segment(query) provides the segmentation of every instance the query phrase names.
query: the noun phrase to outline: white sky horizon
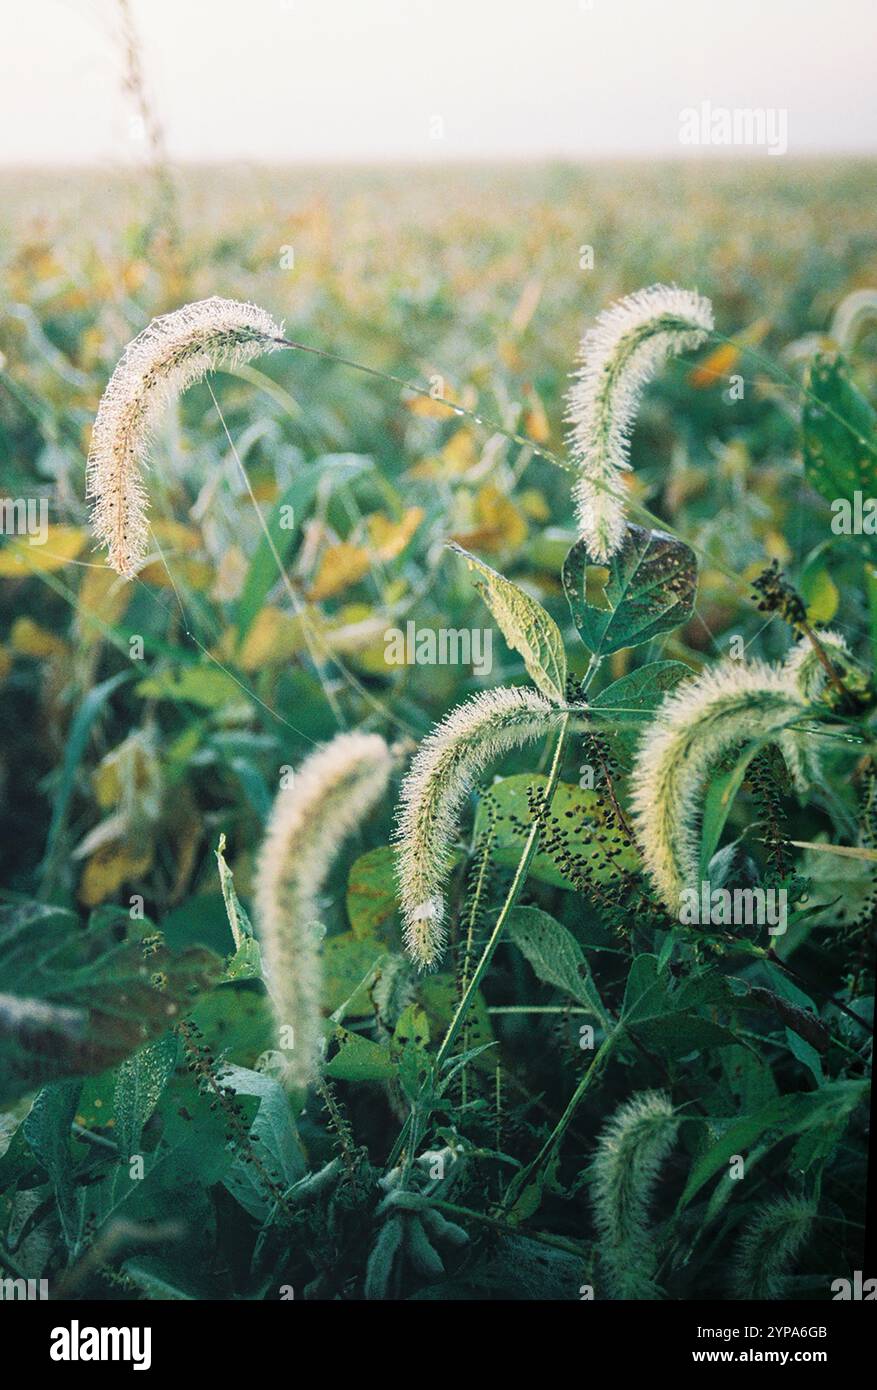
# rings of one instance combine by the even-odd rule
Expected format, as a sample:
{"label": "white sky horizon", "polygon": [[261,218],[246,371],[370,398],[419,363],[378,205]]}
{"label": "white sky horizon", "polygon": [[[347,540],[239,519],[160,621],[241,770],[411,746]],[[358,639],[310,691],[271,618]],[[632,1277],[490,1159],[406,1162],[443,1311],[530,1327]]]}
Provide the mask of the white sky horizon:
{"label": "white sky horizon", "polygon": [[[680,112],[708,101],[713,109],[785,111],[787,158],[877,154],[877,113],[871,61],[877,35],[876,0],[734,0],[494,0],[129,0],[140,37],[146,84],[174,163],[254,162],[267,165],[414,163],[700,157],[749,157],[774,163],[767,138],[755,146],[681,145]],[[0,7],[0,166],[136,168],[144,159],[145,145],[132,100],[123,90],[124,65],[116,0],[2,0]]]}

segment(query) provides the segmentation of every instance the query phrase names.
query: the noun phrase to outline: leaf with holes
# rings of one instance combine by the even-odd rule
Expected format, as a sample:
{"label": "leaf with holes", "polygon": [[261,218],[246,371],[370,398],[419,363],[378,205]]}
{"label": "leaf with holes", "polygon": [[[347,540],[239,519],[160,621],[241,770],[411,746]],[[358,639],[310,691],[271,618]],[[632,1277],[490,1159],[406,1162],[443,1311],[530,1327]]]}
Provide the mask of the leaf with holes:
{"label": "leaf with holes", "polygon": [[602,605],[595,601],[600,587],[587,581],[595,566],[583,541],[577,542],[569,552],[563,566],[563,583],[573,620],[586,646],[596,655],[604,656],[622,648],[638,646],[686,622],[693,612],[697,581],[697,563],[692,548],[664,533],[629,524],[623,545],[600,570],[607,576],[602,586]]}

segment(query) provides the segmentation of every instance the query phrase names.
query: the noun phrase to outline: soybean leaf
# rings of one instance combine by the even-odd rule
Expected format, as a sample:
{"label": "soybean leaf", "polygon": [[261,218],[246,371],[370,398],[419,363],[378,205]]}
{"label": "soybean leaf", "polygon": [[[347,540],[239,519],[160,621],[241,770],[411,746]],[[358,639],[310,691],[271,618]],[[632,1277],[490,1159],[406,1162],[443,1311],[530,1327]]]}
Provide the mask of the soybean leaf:
{"label": "soybean leaf", "polygon": [[663,700],[680,682],[693,674],[689,667],[679,661],[661,660],[643,666],[614,682],[590,700],[589,710],[599,729],[600,734],[611,742],[617,750],[626,754],[631,752],[644,726],[648,723]]}
{"label": "soybean leaf", "polygon": [[188,1009],[218,977],[222,963],[210,952],[196,947],[175,955],[151,935],[152,928],[113,908],[96,912],[84,929],[74,913],[35,902],[0,907],[0,974],[6,991],[0,1006],[0,1102],[7,1101],[47,1081],[63,1077],[94,1075],[106,1070],[167,1029],[182,1008]]}
{"label": "soybean leaf", "polygon": [[628,977],[620,1021],[622,1027],[631,1031],[637,1040],[648,1045],[663,1057],[679,1057],[710,1047],[724,1047],[738,1044],[739,1038],[731,1030],[695,1012],[699,1006],[721,1002],[724,987],[721,982],[698,978],[692,979],[677,989],[671,989],[668,976],[659,970],[657,958],[650,954],[642,954],[633,961]]}
{"label": "soybean leaf", "polygon": [[353,935],[361,939],[370,938],[396,911],[396,855],[392,846],[380,846],[359,856],[350,869],[346,901],[348,918]]}
{"label": "soybean leaf", "polygon": [[45,1087],[39,1092],[23,1125],[23,1135],[35,1156],[46,1170],[54,1188],[60,1217],[68,1247],[74,1245],[76,1226],[76,1199],[70,1149],[71,1128],[74,1118],[81,1087],[78,1081],[65,1080]]}
{"label": "soybean leaf", "polygon": [[206,709],[219,709],[247,698],[240,686],[229,674],[215,666],[206,664],[197,666],[167,667],[140,682],[136,688],[138,694],[148,699],[167,699],[178,702],[192,703]]}
{"label": "soybean leaf", "polygon": [[[118,1220],[162,1223],[168,1228],[167,1240],[185,1240],[189,1246],[205,1244],[212,1218],[212,1202],[207,1189],[223,1178],[235,1159],[234,1147],[228,1143],[228,1116],[210,1088],[200,1091],[190,1076],[176,1075],[162,1093],[157,1112],[162,1134],[155,1148],[143,1154],[142,1176],[135,1175],[128,1164],[115,1164],[104,1181],[82,1187],[80,1198],[80,1228],[96,1232]],[[249,1125],[258,1103],[247,1095],[235,1096],[236,1113]]]}
{"label": "soybean leaf", "polygon": [[869,402],[849,379],[844,358],[818,355],[811,365],[808,382],[809,394],[805,400],[802,419],[805,469],[807,480],[829,502],[843,500],[852,503],[857,490],[867,497],[877,496],[877,418]]}
{"label": "soybean leaf", "polygon": [[529,962],[538,978],[562,990],[594,1013],[602,1022],[606,1023],[606,1016],[583,951],[570,931],[550,915],[535,907],[517,907],[510,915],[507,926],[509,936]]}
{"label": "soybean leaf", "polygon": [[335,1033],[338,1049],[325,1066],[325,1074],[333,1078],[348,1081],[381,1081],[391,1079],[397,1072],[388,1045],[379,1044],[339,1027]]}
{"label": "soybean leaf", "polygon": [[[287,1095],[278,1081],[266,1074],[249,1069],[232,1066],[223,1068],[221,1075],[222,1084],[232,1086],[236,1096],[254,1097],[260,1102],[248,1134],[256,1146],[261,1163],[268,1175],[284,1191],[305,1175],[306,1164]],[[264,1179],[248,1160],[245,1154],[236,1159],[224,1179],[224,1186],[250,1215],[262,1220],[268,1216],[272,1205],[272,1193],[267,1190]]]}
{"label": "soybean leaf", "polygon": [[463,556],[470,568],[482,576],[485,582],[475,584],[490,609],[508,645],[522,656],[527,672],[545,696],[556,703],[562,703],[565,698],[567,663],[562,637],[556,623],[540,604],[523,590],[457,544],[449,547]]}
{"label": "soybean leaf", "polygon": [[640,645],[688,620],[693,611],[696,591],[697,569],[694,552],[685,544],[660,531],[650,531],[635,525],[628,525],[624,541],[619,549],[600,570],[606,574],[602,597],[603,607],[588,599],[588,572],[598,564],[589,555],[585,543],[579,540],[569,552],[563,566],[563,583],[574,623],[586,646],[596,655],[606,655],[622,648]]}
{"label": "soybean leaf", "polygon": [[127,1159],[138,1150],[143,1127],[155,1110],[165,1086],[175,1070],[179,1042],[175,1033],[169,1032],[139,1050],[120,1064],[116,1072],[113,1108],[115,1123],[115,1136],[122,1157]]}
{"label": "soybean leaf", "polygon": [[[589,875],[599,884],[614,881],[622,870],[636,871],[639,865],[638,854],[632,846],[623,844],[623,838],[609,818],[611,813],[596,791],[583,789],[562,781],[555,790],[550,817],[571,834],[571,850],[579,854],[597,846],[597,836],[606,836],[605,845],[613,850],[613,857],[590,858],[588,866]],[[480,799],[475,818],[475,838],[490,831],[493,862],[512,868],[517,864],[523,843],[532,823],[531,796],[543,790],[548,779],[543,775],[519,774],[496,781]],[[573,888],[577,885],[560,870],[551,854],[539,848],[530,867],[530,876],[558,887]]]}

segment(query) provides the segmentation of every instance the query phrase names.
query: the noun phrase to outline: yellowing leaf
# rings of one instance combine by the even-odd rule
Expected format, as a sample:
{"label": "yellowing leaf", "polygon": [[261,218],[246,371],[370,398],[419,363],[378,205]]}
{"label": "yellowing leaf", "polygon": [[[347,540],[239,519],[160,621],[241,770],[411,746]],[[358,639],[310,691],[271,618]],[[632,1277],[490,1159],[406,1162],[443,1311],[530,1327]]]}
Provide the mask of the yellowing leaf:
{"label": "yellowing leaf", "polygon": [[249,567],[249,562],[239,546],[233,545],[225,550],[220,559],[210,596],[217,602],[231,602],[240,597]]}
{"label": "yellowing leaf", "polygon": [[153,859],[153,847],[149,845],[136,849],[120,844],[111,844],[102,847],[86,863],[79,886],[79,899],[86,907],[93,907],[117,893],[125,883],[135,883],[150,869]]}
{"label": "yellowing leaf", "polygon": [[92,779],[96,800],[102,809],[107,810],[124,802],[130,807],[137,807],[140,821],[157,818],[161,808],[160,800],[161,774],[154,742],[141,731],[136,731],[105,755],[95,770]]}
{"label": "yellowing leaf", "polygon": [[777,530],[770,529],[764,537],[764,547],[766,552],[771,558],[775,558],[782,564],[788,563],[792,558],[792,551],[784,537]]}
{"label": "yellowing leaf", "polygon": [[406,510],[401,520],[396,523],[380,512],[367,517],[367,526],[371,542],[382,560],[388,561],[397,557],[405,548],[418,528],[425,514],[421,507],[411,507]]}
{"label": "yellowing leaf", "polygon": [[328,547],[322,554],[318,571],[308,594],[309,599],[316,601],[331,597],[363,578],[370,570],[372,563],[371,553],[363,547],[347,540]]}
{"label": "yellowing leaf", "polygon": [[463,474],[476,463],[479,455],[471,429],[464,427],[455,432],[447,442],[441,452],[441,457],[448,471],[454,474]]}
{"label": "yellowing leaf", "polygon": [[187,553],[193,550],[200,550],[202,543],[200,530],[169,518],[159,518],[151,522],[151,532],[164,550],[170,547]]}
{"label": "yellowing leaf", "polygon": [[528,536],[528,524],[522,513],[512,501],[493,484],[488,483],[481,488],[475,498],[475,513],[478,524],[472,531],[453,537],[463,546],[477,545],[479,549],[495,552],[518,549]]}
{"label": "yellowing leaf", "polygon": [[67,644],[50,631],[41,627],[30,618],[20,617],[14,621],[10,634],[10,645],[19,654],[40,658],[65,655],[69,650]]}
{"label": "yellowing leaf", "polygon": [[137,576],[141,581],[159,588],[173,589],[174,585],[182,582],[186,587],[198,591],[204,591],[208,589],[213,579],[213,571],[211,565],[207,562],[191,556],[168,555],[164,560],[160,558],[142,568]]}
{"label": "yellowing leaf", "polygon": [[723,381],[729,374],[736,364],[740,354],[740,348],[731,342],[717,346],[701,363],[691,369],[688,375],[688,383],[696,389],[705,389]]}
{"label": "yellowing leaf", "polygon": [[531,406],[526,411],[524,417],[524,433],[531,439],[540,444],[547,443],[550,437],[550,425],[545,411],[541,401],[536,398]]}
{"label": "yellowing leaf", "polygon": [[836,585],[826,570],[819,569],[804,576],[801,583],[801,593],[807,604],[807,618],[809,622],[822,624],[829,623],[838,611],[840,595]]}
{"label": "yellowing leaf", "polygon": [[737,365],[743,349],[756,346],[764,339],[770,327],[770,319],[760,318],[739,334],[730,342],[718,345],[703,361],[692,368],[688,375],[688,383],[696,389],[705,389],[716,384],[721,384]]}
{"label": "yellowing leaf", "polygon": [[523,513],[529,518],[539,523],[544,523],[549,521],[551,513],[546,500],[542,492],[534,488],[529,488],[518,494],[518,503]]}
{"label": "yellowing leaf", "polygon": [[243,671],[253,671],[265,666],[287,660],[299,650],[302,644],[301,624],[298,619],[282,612],[279,608],[269,606],[261,609],[252,623],[238,654],[238,663]]}
{"label": "yellowing leaf", "polygon": [[522,656],[528,673],[543,694],[556,703],[564,702],[565,696],[567,662],[561,634],[555,622],[535,599],[489,566],[459,547],[453,547],[462,554],[468,566],[484,579],[476,585],[494,617],[508,645]]}
{"label": "yellowing leaf", "polygon": [[78,593],[77,629],[80,642],[84,645],[92,644],[101,638],[101,628],[95,623],[89,622],[86,615],[93,614],[102,624],[113,625],[121,619],[134,593],[134,586],[125,582],[118,574],[107,566],[98,566],[85,569]]}
{"label": "yellowing leaf", "polygon": [[156,675],[141,681],[137,687],[137,693],[147,698],[166,699],[190,702],[208,709],[216,709],[235,701],[239,702],[247,696],[231,676],[217,666],[186,666],[180,669],[164,669]]}
{"label": "yellowing leaf", "polygon": [[61,568],[79,555],[88,540],[88,531],[82,528],[50,524],[45,544],[32,544],[29,537],[11,537],[0,552],[0,577],[23,578],[35,572],[52,573]]}
{"label": "yellowing leaf", "polygon": [[[407,408],[413,415],[428,418],[446,420],[452,413],[451,407],[437,400],[432,396],[415,395],[406,401]],[[457,398],[452,388],[445,384],[443,389],[438,390],[437,394],[442,396],[445,401],[456,402]]]}

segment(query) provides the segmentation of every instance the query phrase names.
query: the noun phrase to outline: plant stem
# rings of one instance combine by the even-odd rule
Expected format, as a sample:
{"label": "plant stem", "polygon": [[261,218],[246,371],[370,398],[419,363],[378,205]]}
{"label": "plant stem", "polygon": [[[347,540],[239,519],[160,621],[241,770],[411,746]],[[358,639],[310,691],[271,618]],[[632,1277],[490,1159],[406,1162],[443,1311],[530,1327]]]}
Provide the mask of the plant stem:
{"label": "plant stem", "polygon": [[592,1059],[558,1122],[539,1152],[529,1165],[518,1173],[509,1185],[501,1206],[502,1211],[510,1209],[533,1176],[552,1156],[570,1123],[581,1100],[614,1046],[617,1034],[616,1029],[604,1041]]}
{"label": "plant stem", "polygon": [[800,631],[806,636],[825,671],[831,684],[838,690],[844,700],[848,702],[852,700],[851,693],[844,684],[813,629],[806,621],[802,620],[797,625]]}

